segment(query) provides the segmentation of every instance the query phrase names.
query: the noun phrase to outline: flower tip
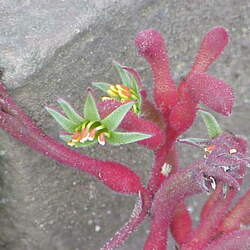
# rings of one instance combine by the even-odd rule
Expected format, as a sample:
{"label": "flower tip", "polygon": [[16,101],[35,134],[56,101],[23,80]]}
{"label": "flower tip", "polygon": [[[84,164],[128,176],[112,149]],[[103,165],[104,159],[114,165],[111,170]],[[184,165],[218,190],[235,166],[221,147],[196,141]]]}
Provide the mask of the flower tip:
{"label": "flower tip", "polygon": [[59,104],[65,102],[65,100],[63,98],[59,97],[57,97],[57,103]]}
{"label": "flower tip", "polygon": [[216,26],[218,27],[214,27],[213,29],[208,32],[208,33],[212,34],[217,35],[217,37],[222,39],[224,40],[228,40],[228,33],[224,27],[222,26]]}
{"label": "flower tip", "polygon": [[112,65],[115,66],[117,65],[118,66],[122,67],[120,63],[113,59],[112,61]]}
{"label": "flower tip", "polygon": [[159,49],[160,48],[164,47],[164,40],[161,34],[157,31],[153,29],[149,29],[142,31],[137,34],[135,41],[136,46],[140,55],[144,56],[145,55],[154,55]]}
{"label": "flower tip", "polygon": [[235,100],[232,90],[231,93],[226,93],[228,94],[224,96],[226,97],[224,101],[225,102],[224,107],[221,108],[221,113],[220,110],[218,112],[226,116],[230,116],[232,114],[234,102]]}
{"label": "flower tip", "polygon": [[93,92],[93,90],[90,86],[89,88],[88,86],[87,91],[88,94],[92,94]]}
{"label": "flower tip", "polygon": [[217,57],[222,51],[227,44],[228,42],[228,32],[226,31],[224,27],[215,27],[206,34],[205,39],[207,43],[208,48],[213,51],[215,57]]}
{"label": "flower tip", "polygon": [[57,112],[59,111],[55,108],[57,107],[51,106],[47,106],[47,105],[43,108],[47,109],[45,110],[49,112],[52,111],[57,111]]}

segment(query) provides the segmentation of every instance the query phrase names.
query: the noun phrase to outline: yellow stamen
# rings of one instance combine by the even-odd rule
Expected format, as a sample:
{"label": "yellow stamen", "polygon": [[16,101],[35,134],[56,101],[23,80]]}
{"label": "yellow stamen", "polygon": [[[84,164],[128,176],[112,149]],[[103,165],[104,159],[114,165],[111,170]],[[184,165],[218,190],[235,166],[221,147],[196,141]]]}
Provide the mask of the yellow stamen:
{"label": "yellow stamen", "polygon": [[119,92],[119,90],[124,90],[130,92],[131,90],[131,89],[124,85],[118,84],[115,85],[115,86]]}
{"label": "yellow stamen", "polygon": [[130,99],[131,95],[132,94],[128,91],[124,90],[118,90],[119,96],[124,99]]}
{"label": "yellow stamen", "polygon": [[93,141],[95,137],[97,131],[96,128],[94,128],[89,132],[88,139],[88,140]]}
{"label": "yellow stamen", "polygon": [[80,139],[81,137],[80,142],[83,143],[88,140],[89,134],[89,132],[87,128],[83,128],[81,132],[80,133]]}
{"label": "yellow stamen", "polygon": [[72,142],[79,142],[81,138],[81,133],[77,131],[77,132],[74,133],[71,138],[72,138]]}
{"label": "yellow stamen", "polygon": [[209,145],[209,146],[204,148],[204,151],[210,153],[214,150],[215,146],[216,145]]}
{"label": "yellow stamen", "polygon": [[75,142],[71,141],[69,141],[68,140],[67,145],[71,146],[75,146]]}
{"label": "yellow stamen", "polygon": [[119,93],[112,90],[110,88],[107,92],[107,94],[111,97],[118,97],[119,95],[117,94]]}
{"label": "yellow stamen", "polygon": [[105,139],[105,133],[101,133],[98,137],[97,139],[99,144],[101,145],[105,145],[106,140]]}

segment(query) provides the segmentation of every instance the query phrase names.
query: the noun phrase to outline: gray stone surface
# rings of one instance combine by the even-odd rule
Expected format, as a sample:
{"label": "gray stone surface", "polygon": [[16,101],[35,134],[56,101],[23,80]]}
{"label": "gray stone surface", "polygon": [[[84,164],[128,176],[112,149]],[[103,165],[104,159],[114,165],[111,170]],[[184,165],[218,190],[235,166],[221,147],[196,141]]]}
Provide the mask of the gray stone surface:
{"label": "gray stone surface", "polygon": [[[177,80],[188,72],[200,41],[205,33],[214,26],[222,25],[226,27],[230,34],[230,43],[221,57],[210,69],[210,73],[230,84],[235,90],[237,98],[234,113],[230,118],[218,117],[225,127],[250,139],[249,117],[250,109],[250,66],[250,45],[249,41],[250,25],[250,4],[248,0],[228,0],[222,1],[208,0],[198,1],[150,0],[138,1],[78,0],[60,1],[0,0],[0,64],[5,70],[3,79],[15,99],[34,120],[50,135],[57,137],[58,129],[54,122],[44,110],[44,106],[54,104],[57,96],[64,97],[80,110],[86,87],[93,81],[102,80],[112,82],[118,79],[110,65],[113,59],[138,69],[142,75],[145,85],[151,91],[151,79],[149,67],[144,60],[136,55],[133,42],[136,32],[151,27],[161,30],[167,40],[173,76]],[[115,194],[86,174],[65,167],[46,158],[15,141],[0,130],[1,148],[5,153],[1,160],[0,177],[0,249],[15,250],[77,250],[97,250],[127,220],[134,203],[135,197],[124,196]],[[113,159],[126,164],[137,171],[146,180],[150,168],[152,153],[135,145],[128,145],[123,147],[98,147],[82,150],[86,154],[104,159]],[[146,222],[129,240],[121,249],[141,249],[148,229]],[[185,147],[181,149],[183,166],[196,157],[196,153]],[[193,213],[196,220],[199,204],[204,198],[198,197],[190,203]],[[202,127],[199,120],[194,129],[188,132],[189,135],[202,134]]]}

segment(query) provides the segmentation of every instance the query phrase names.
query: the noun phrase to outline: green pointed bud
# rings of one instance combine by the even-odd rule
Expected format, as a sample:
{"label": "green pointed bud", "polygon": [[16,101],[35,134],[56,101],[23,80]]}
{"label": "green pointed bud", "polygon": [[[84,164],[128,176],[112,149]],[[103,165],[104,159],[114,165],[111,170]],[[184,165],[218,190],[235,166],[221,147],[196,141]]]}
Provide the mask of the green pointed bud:
{"label": "green pointed bud", "polygon": [[65,114],[69,119],[75,123],[79,124],[80,123],[84,121],[84,120],[81,116],[77,114],[70,104],[64,100],[60,98],[57,101],[63,110]]}
{"label": "green pointed bud", "polygon": [[70,132],[74,132],[74,131],[78,124],[73,122],[57,111],[51,108],[47,107],[46,108],[46,109],[49,113],[59,124],[65,131]]}
{"label": "green pointed bud", "polygon": [[184,138],[182,139],[178,139],[178,142],[189,145],[194,146],[201,148],[205,147],[205,145],[206,147],[209,140],[204,138]]}
{"label": "green pointed bud", "polygon": [[122,66],[118,63],[114,61],[113,62],[114,66],[116,69],[121,79],[123,85],[127,86],[129,88],[133,88],[133,84],[128,71],[122,68]]}
{"label": "green pointed bud", "polygon": [[110,88],[112,85],[108,83],[102,82],[93,82],[92,85],[105,92],[106,94],[107,92]]}
{"label": "green pointed bud", "polygon": [[93,121],[97,121],[101,119],[100,118],[96,105],[95,101],[90,91],[89,92],[86,99],[84,106],[84,118],[87,120]]}
{"label": "green pointed bud", "polygon": [[120,106],[111,113],[100,122],[109,130],[115,130],[120,124],[125,116],[129,111],[133,105],[134,103],[135,102],[131,102],[124,104]]}

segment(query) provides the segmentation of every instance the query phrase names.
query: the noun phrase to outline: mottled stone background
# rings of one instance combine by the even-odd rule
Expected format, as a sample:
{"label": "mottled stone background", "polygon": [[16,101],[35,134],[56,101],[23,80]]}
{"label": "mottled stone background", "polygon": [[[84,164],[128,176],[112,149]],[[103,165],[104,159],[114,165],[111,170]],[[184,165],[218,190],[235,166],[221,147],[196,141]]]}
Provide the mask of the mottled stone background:
{"label": "mottled stone background", "polygon": [[[58,127],[45,110],[43,106],[55,104],[58,96],[65,98],[77,108],[81,110],[86,87],[93,81],[115,82],[118,78],[111,65],[113,58],[123,64],[135,67],[141,74],[146,87],[151,90],[152,83],[149,67],[143,59],[136,55],[134,44],[134,37],[138,31],[152,27],[162,32],[167,41],[173,76],[177,81],[188,72],[203,35],[212,27],[221,25],[226,27],[230,34],[230,42],[222,56],[210,69],[210,73],[229,84],[234,88],[237,99],[232,117],[226,118],[217,116],[225,127],[250,139],[250,79],[250,0],[189,0],[185,1],[163,0],[67,0],[0,0],[0,67],[4,68],[3,80],[13,97],[47,134],[58,138]],[[136,198],[116,194],[86,174],[70,169],[44,157],[19,143],[0,130],[0,149],[2,153],[0,171],[0,249],[13,250],[98,250],[128,218]],[[86,154],[103,159],[112,159],[122,162],[138,172],[146,182],[152,160],[152,152],[133,144],[121,147],[103,147],[99,146],[82,150]],[[137,231],[121,249],[132,250],[141,249],[149,226],[148,221]],[[197,196],[189,202],[189,208],[193,211],[194,219],[197,220],[199,207],[206,196]],[[182,146],[182,166],[198,156],[197,152]],[[205,131],[199,119],[193,130],[188,131],[187,135],[201,135]]]}

